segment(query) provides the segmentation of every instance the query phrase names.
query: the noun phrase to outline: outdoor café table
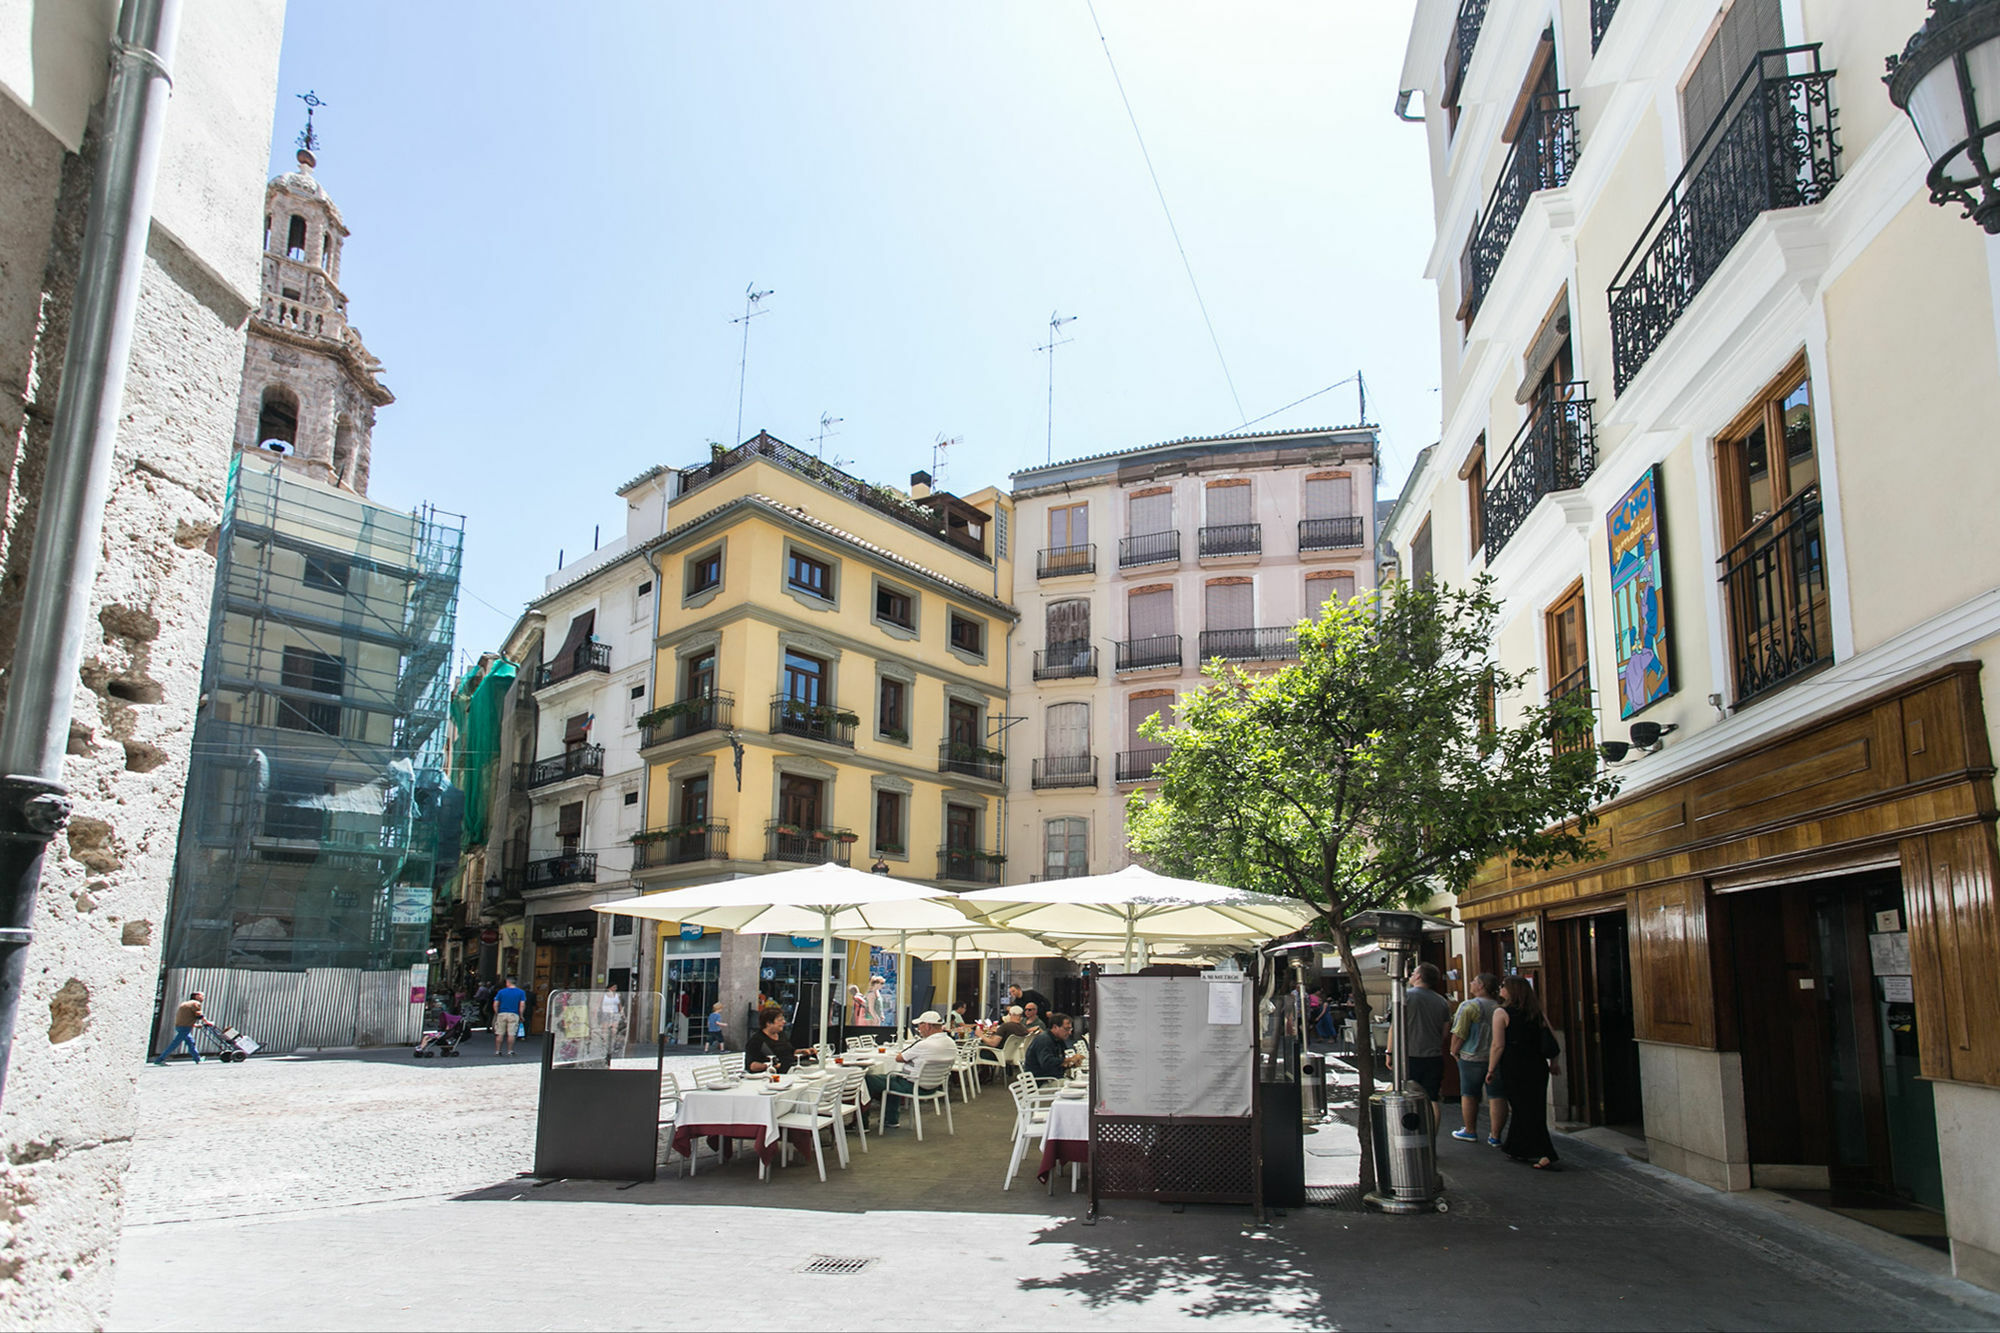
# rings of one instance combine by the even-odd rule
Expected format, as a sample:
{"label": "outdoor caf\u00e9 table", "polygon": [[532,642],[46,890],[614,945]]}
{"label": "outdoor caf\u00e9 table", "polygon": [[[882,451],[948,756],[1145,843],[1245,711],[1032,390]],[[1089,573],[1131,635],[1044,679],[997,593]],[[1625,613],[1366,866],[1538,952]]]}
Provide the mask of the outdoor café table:
{"label": "outdoor caf\u00e9 table", "polygon": [[[775,1095],[759,1092],[755,1081],[749,1080],[721,1090],[699,1089],[683,1092],[675,1121],[673,1148],[688,1157],[697,1138],[719,1139],[724,1157],[728,1155],[731,1140],[742,1139],[753,1141],[761,1161],[760,1171],[778,1155],[780,1140],[777,1120],[801,1094],[801,1085],[795,1083]],[[811,1141],[805,1130],[793,1130],[793,1146],[811,1153]],[[818,1085],[806,1084],[806,1090]]]}
{"label": "outdoor caf\u00e9 table", "polygon": [[1048,1108],[1041,1163],[1037,1178],[1044,1183],[1050,1182],[1051,1173],[1061,1164],[1087,1163],[1090,1132],[1089,1102],[1087,1097],[1058,1097]]}

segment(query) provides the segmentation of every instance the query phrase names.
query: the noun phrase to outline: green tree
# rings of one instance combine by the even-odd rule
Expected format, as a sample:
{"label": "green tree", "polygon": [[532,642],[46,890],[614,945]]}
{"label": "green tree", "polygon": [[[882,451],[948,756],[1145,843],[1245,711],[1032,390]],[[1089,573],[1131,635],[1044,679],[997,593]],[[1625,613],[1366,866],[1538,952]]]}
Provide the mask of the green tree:
{"label": "green tree", "polygon": [[[1289,897],[1317,908],[1353,985],[1358,1033],[1369,1032],[1370,1007],[1344,920],[1361,910],[1414,908],[1440,891],[1461,892],[1481,866],[1500,854],[1535,868],[1592,856],[1593,809],[1617,791],[1589,741],[1594,712],[1586,693],[1529,703],[1505,726],[1497,725],[1495,700],[1527,691],[1530,673],[1508,674],[1493,658],[1494,629],[1500,608],[1485,577],[1466,589],[1425,580],[1323,608],[1320,618],[1298,626],[1298,661],[1273,671],[1247,670],[1218,661],[1207,667],[1208,685],[1181,698],[1176,722],[1157,715],[1142,731],[1169,752],[1156,771],[1157,794],[1134,794],[1127,811],[1133,850],[1158,871]],[[1364,1117],[1375,1079],[1373,1044],[1362,1039],[1358,1059]],[[1363,1186],[1375,1182],[1372,1141],[1364,1123],[1361,1139]]]}

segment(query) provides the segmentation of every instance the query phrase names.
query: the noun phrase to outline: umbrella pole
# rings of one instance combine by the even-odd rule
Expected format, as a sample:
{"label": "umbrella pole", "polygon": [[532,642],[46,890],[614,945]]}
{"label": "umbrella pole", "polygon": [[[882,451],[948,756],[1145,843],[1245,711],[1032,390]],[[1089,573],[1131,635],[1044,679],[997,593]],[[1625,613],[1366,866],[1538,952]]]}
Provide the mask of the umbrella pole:
{"label": "umbrella pole", "polygon": [[949,1019],[951,1010],[956,1007],[956,989],[958,936],[954,934],[951,938],[950,962],[947,983],[947,1018]]}
{"label": "umbrella pole", "polygon": [[1135,931],[1136,921],[1132,908],[1128,906],[1127,928],[1124,953],[1124,970],[1128,976],[1133,973]]}
{"label": "umbrella pole", "polygon": [[821,993],[817,1042],[832,1045],[829,1026],[832,979],[831,975],[833,914],[830,909],[823,913],[822,954],[822,976],[820,989]]}
{"label": "umbrella pole", "polygon": [[979,954],[980,964],[978,990],[978,1017],[983,1020],[990,1013],[988,991],[989,955],[983,950]]}
{"label": "umbrella pole", "polygon": [[907,1040],[908,1001],[911,982],[907,949],[907,930],[899,930],[896,1003],[897,1015],[897,1045],[903,1044]]}

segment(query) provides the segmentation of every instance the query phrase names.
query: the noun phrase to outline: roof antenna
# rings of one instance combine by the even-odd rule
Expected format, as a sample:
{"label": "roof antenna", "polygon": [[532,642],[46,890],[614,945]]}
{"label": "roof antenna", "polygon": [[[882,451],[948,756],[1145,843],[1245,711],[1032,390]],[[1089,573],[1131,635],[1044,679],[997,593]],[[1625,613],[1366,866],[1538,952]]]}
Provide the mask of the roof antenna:
{"label": "roof antenna", "polygon": [[1358,424],[1366,426],[1368,422],[1366,407],[1366,390],[1365,381],[1361,371],[1357,370],[1355,377],[1357,383],[1359,400],[1359,413]]}
{"label": "roof antenna", "polygon": [[947,437],[940,431],[934,440],[931,470],[933,491],[940,491],[944,489],[943,484],[945,477],[947,462],[946,457],[947,451],[962,441],[962,437],[958,436]]}
{"label": "roof antenna", "polygon": [[1060,337],[1062,325],[1076,321],[1076,316],[1061,317],[1053,310],[1049,322],[1049,341],[1035,350],[1048,354],[1048,395],[1046,447],[1047,451],[1047,462],[1052,463],[1053,383],[1053,355],[1056,348],[1075,340]]}
{"label": "roof antenna", "polygon": [[839,434],[831,428],[844,422],[844,418],[834,417],[829,413],[823,412],[819,422],[819,430],[815,437],[815,450],[818,457],[824,460],[824,452],[823,448],[824,440],[830,435]]}
{"label": "roof antenna", "polygon": [[729,322],[743,325],[742,349],[739,364],[739,400],[735,434],[733,438],[736,444],[742,444],[742,420],[745,384],[747,373],[747,349],[750,321],[765,312],[757,307],[762,299],[773,294],[775,289],[756,290],[754,281],[746,287],[746,308],[744,316]]}

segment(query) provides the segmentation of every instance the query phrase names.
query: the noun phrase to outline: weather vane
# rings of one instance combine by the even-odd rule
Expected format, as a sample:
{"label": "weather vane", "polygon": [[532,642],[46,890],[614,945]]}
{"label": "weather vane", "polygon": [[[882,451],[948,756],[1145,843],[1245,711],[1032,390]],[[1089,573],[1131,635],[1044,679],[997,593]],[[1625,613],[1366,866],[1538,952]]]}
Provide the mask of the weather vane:
{"label": "weather vane", "polygon": [[315,131],[313,120],[314,110],[328,104],[324,100],[317,98],[315,91],[309,89],[308,93],[296,96],[307,106],[308,114],[305,127],[298,137],[297,143],[301,151],[311,153],[321,146],[321,142]]}

